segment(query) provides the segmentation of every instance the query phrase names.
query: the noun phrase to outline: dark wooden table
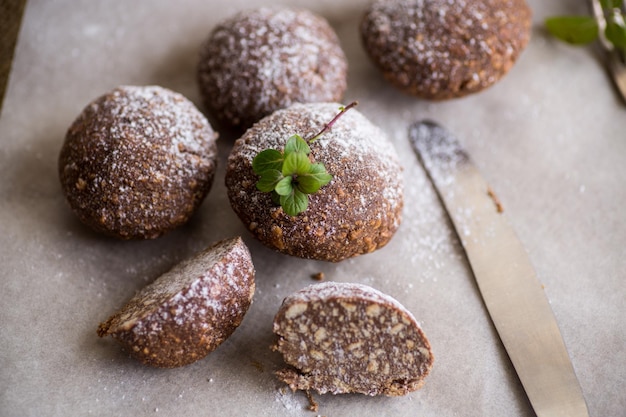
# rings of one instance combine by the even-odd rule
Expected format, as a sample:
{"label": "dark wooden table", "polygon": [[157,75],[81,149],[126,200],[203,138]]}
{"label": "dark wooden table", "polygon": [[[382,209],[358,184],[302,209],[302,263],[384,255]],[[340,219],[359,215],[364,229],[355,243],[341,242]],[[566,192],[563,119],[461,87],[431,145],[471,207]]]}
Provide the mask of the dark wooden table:
{"label": "dark wooden table", "polygon": [[7,86],[11,68],[12,60],[26,3],[26,0],[0,0],[0,113],[2,109],[2,105]]}

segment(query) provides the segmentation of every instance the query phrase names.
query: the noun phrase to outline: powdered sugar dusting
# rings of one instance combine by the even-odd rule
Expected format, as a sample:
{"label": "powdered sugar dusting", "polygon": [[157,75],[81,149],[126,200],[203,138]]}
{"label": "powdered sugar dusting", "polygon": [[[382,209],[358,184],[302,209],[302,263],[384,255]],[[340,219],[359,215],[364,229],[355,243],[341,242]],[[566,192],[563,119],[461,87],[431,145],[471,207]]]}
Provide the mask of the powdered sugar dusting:
{"label": "powdered sugar dusting", "polygon": [[414,124],[410,129],[410,139],[418,152],[420,158],[428,171],[431,178],[438,185],[445,185],[454,181],[454,177],[458,168],[463,164],[467,162],[469,158],[467,154],[456,139],[445,129],[433,122],[428,121],[425,121]]}
{"label": "powdered sugar dusting", "polygon": [[295,393],[285,387],[280,388],[276,389],[275,397],[275,401],[280,402],[286,410],[291,411],[297,412],[301,412],[304,408],[303,404],[300,402]]}
{"label": "powdered sugar dusting", "polygon": [[392,308],[400,311],[411,319],[414,324],[418,326],[416,319],[401,303],[394,298],[376,289],[366,285],[358,283],[345,283],[328,281],[320,283],[313,284],[301,290],[290,295],[283,301],[283,305],[292,305],[298,303],[307,303],[320,301],[325,302],[329,300],[361,301],[390,306]]}
{"label": "powdered sugar dusting", "polygon": [[[283,149],[288,139],[294,134],[298,134],[304,138],[309,138],[315,134],[339,112],[342,104],[336,103],[314,103],[302,104],[298,103],[291,106],[287,109],[276,111],[263,125],[263,129],[254,129],[255,138],[251,140],[247,138],[252,133],[247,133],[243,138],[246,146],[239,149],[239,155],[251,161],[261,151],[268,148]],[[332,153],[342,158],[356,157],[358,162],[363,162],[364,155],[377,154],[383,164],[388,160],[392,163],[399,161],[394,147],[388,140],[386,134],[378,127],[374,125],[357,110],[352,109],[343,114],[330,130],[325,133],[311,145],[312,153],[316,153],[316,159],[320,160],[325,159],[321,156]],[[298,120],[290,120],[291,115],[302,115]]]}
{"label": "powdered sugar dusting", "polygon": [[[170,171],[189,176],[193,174],[198,164],[211,158],[212,154],[207,154],[207,139],[214,140],[217,136],[191,102],[181,95],[157,86],[120,86],[104,99],[100,99],[90,104],[91,112],[102,121],[101,129],[106,129],[110,147],[114,150],[106,158],[112,169],[123,169],[128,162],[122,158],[131,152],[147,149],[157,145],[162,152],[172,155],[172,159],[160,158],[160,165],[151,164],[145,168],[149,169],[143,176],[147,177],[153,175],[159,177]],[[189,158],[188,153],[197,156]]]}

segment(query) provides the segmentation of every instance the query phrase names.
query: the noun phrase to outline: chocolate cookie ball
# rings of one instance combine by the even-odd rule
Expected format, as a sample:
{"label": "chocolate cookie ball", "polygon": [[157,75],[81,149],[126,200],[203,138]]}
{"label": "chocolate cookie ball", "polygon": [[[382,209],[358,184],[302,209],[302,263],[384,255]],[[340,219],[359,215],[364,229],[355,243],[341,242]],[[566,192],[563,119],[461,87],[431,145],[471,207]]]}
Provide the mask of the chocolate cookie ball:
{"label": "chocolate cookie ball", "polygon": [[308,208],[296,216],[287,215],[281,207],[273,202],[271,194],[259,191],[256,186],[259,177],[253,171],[252,160],[261,151],[270,148],[283,151],[288,138],[295,134],[307,138],[319,132],[338,112],[340,105],[333,103],[295,104],[276,112],[258,122],[236,141],[229,157],[225,181],[231,205],[244,224],[265,245],[281,252],[298,257],[336,262],[348,258],[374,251],[388,243],[400,225],[403,205],[402,171],[395,149],[384,133],[356,110],[347,111],[328,131],[310,145],[311,151],[309,156],[315,163],[322,163],[334,179],[309,197]]}
{"label": "chocolate cookie ball", "polygon": [[367,10],[361,24],[362,41],[369,56],[388,81],[401,90],[421,98],[439,100],[459,97],[480,91],[494,84],[511,69],[530,39],[531,12],[525,0],[470,0],[466,1],[428,0],[419,1],[407,0],[377,0],[372,3]]}
{"label": "chocolate cookie ball", "polygon": [[69,128],[59,156],[59,172],[62,188],[69,204],[80,220],[97,231],[123,239],[142,238],[155,238],[186,222],[202,202],[212,185],[217,159],[216,134],[204,116],[182,95],[157,86],[138,87],[134,86],[122,86],[98,98],[87,106]]}
{"label": "chocolate cookie ball", "polygon": [[306,10],[274,7],[244,11],[218,25],[201,48],[198,75],[200,89],[206,108],[222,123],[231,127],[245,128],[276,110],[297,102],[340,101],[347,87],[347,62],[336,34],[325,19]]}

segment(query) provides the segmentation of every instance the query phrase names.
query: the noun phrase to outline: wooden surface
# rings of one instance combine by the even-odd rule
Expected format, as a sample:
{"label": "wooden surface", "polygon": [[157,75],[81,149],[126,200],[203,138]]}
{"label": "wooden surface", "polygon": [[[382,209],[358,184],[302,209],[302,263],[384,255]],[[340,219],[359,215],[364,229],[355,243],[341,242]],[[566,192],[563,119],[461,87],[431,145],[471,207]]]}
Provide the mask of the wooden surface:
{"label": "wooden surface", "polygon": [[1,114],[3,101],[6,90],[11,69],[12,60],[15,48],[23,14],[25,8],[26,0],[1,0],[0,3],[0,93],[0,112]]}

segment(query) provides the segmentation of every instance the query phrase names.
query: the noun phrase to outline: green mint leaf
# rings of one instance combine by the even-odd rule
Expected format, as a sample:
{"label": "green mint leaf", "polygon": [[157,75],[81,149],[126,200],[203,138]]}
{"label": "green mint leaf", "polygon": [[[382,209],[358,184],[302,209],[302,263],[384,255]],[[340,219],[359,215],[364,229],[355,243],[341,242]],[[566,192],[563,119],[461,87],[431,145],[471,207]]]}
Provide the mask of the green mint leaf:
{"label": "green mint leaf", "polygon": [[290,176],[286,176],[280,180],[276,185],[274,189],[274,190],[278,195],[283,196],[291,194],[293,191],[293,186],[292,182],[293,178]]}
{"label": "green mint leaf", "polygon": [[332,180],[332,176],[327,173],[323,164],[312,164],[309,173],[298,175],[296,188],[302,192],[308,194],[314,194],[323,186],[327,184]]}
{"label": "green mint leaf", "polygon": [[597,22],[593,17],[585,16],[561,16],[546,19],[545,23],[546,27],[551,34],[561,40],[574,45],[581,45],[590,43],[597,39],[599,34],[599,30]]}
{"label": "green mint leaf", "polygon": [[252,161],[253,171],[260,177],[255,186],[260,192],[269,192],[273,203],[281,206],[286,214],[295,216],[307,209],[309,201],[308,194],[312,194],[331,181],[333,177],[326,170],[325,166],[320,163],[312,164],[308,156],[312,152],[309,145],[330,129],[347,110],[357,105],[356,101],[346,106],[340,106],[338,114],[313,137],[306,140],[297,134],[290,137],[287,141],[283,150],[267,149],[258,153]]}
{"label": "green mint leaf", "polygon": [[311,166],[311,163],[307,155],[301,152],[294,152],[286,155],[283,165],[282,170],[283,175],[286,176],[304,174],[308,172]]}
{"label": "green mint leaf", "polygon": [[302,137],[298,135],[294,135],[290,137],[285,146],[285,154],[300,152],[305,153],[303,154],[308,155],[311,151],[310,147]]}
{"label": "green mint leaf", "polygon": [[272,169],[268,169],[263,171],[259,179],[256,184],[257,190],[264,192],[272,192],[275,188],[277,184],[283,177],[282,172],[278,170]]}
{"label": "green mint leaf", "polygon": [[257,175],[261,175],[264,171],[271,170],[275,170],[282,171],[283,159],[284,159],[283,155],[280,151],[273,149],[266,149],[255,156],[252,162],[252,166],[253,170]]}
{"label": "green mint leaf", "polygon": [[308,206],[308,196],[296,189],[293,189],[293,192],[287,195],[280,196],[280,203],[285,213],[291,216],[295,216],[306,210]]}
{"label": "green mint leaf", "polygon": [[606,38],[617,48],[626,48],[626,28],[620,24],[616,22],[607,22],[605,33]]}
{"label": "green mint leaf", "polygon": [[313,194],[317,192],[321,188],[322,184],[316,178],[312,176],[307,174],[308,175],[302,175],[298,176],[298,180],[297,182],[296,189],[303,193],[308,194]]}
{"label": "green mint leaf", "polygon": [[309,171],[309,175],[314,176],[321,184],[322,187],[327,184],[331,181],[333,177],[326,170],[325,166],[321,163],[311,164],[311,167]]}

